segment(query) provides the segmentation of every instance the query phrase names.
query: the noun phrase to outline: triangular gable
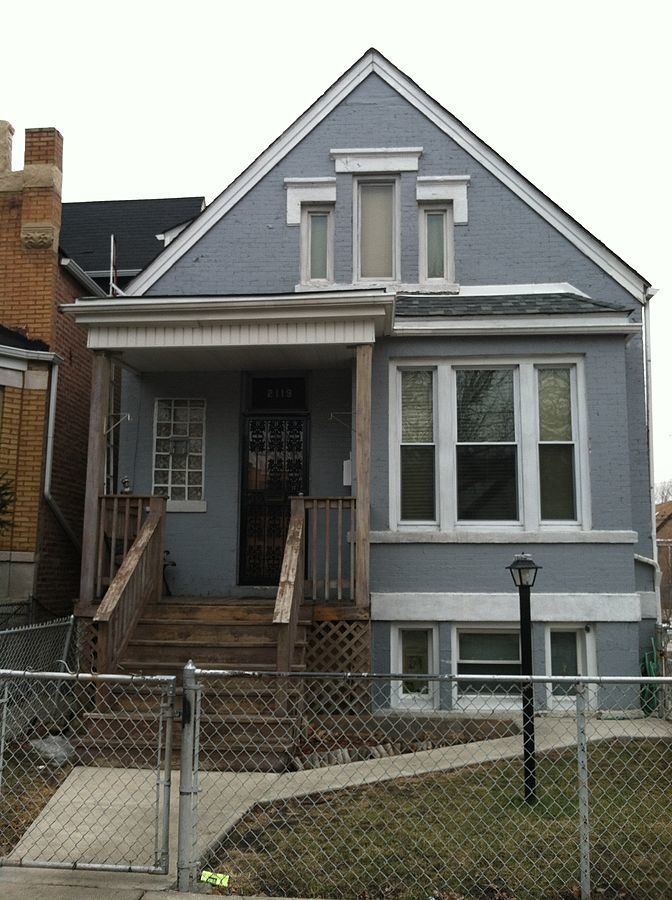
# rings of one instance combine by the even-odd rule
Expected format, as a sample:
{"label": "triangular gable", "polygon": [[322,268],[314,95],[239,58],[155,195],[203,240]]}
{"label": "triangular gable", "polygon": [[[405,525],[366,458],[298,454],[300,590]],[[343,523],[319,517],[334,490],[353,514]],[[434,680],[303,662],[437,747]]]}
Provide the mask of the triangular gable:
{"label": "triangular gable", "polygon": [[642,303],[650,283],[529,181],[495,151],[376,50],[370,49],[330,87],[325,93],[263,152],[176,238],[125,288],[129,294],[142,295],[169,270],[177,261],[356,88],[371,74],[376,74],[520,198],[606,273]]}

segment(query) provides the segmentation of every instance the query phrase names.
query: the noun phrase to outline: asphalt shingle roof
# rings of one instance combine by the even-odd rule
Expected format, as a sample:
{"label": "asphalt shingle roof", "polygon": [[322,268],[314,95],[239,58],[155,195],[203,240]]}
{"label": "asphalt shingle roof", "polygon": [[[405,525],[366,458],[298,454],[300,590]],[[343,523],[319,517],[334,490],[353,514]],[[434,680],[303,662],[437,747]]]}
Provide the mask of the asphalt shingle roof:
{"label": "asphalt shingle roof", "polygon": [[164,248],[155,235],[192,219],[200,213],[204,197],[179,198],[79,202],[63,204],[60,242],[61,248],[87,272],[107,270],[110,264],[110,235],[115,234],[118,269],[142,269]]}
{"label": "asphalt shingle roof", "polygon": [[512,315],[604,313],[617,311],[627,313],[628,309],[620,305],[590,299],[569,293],[505,295],[483,297],[452,295],[399,295],[396,302],[396,314],[397,318],[434,316],[441,317],[458,317]]}
{"label": "asphalt shingle roof", "polygon": [[49,351],[49,345],[40,340],[32,340],[19,332],[0,325],[0,345],[2,346],[15,348],[23,350],[42,351]]}

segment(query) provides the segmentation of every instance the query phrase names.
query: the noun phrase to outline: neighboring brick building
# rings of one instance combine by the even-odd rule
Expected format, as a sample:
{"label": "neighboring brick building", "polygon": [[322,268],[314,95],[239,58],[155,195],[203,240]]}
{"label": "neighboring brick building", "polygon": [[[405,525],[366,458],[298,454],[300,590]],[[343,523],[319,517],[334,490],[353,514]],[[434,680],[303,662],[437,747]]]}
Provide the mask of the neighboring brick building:
{"label": "neighboring brick building", "polygon": [[19,616],[69,613],[78,592],[83,501],[86,467],[90,366],[85,336],[58,308],[79,296],[103,293],[59,248],[63,138],[55,128],[27,129],[23,170],[11,171],[12,126],[0,121],[0,325],[0,392],[2,399],[0,426],[0,474],[6,473],[14,493],[9,525],[0,535],[0,606],[0,622],[16,609]]}
{"label": "neighboring brick building", "polygon": [[661,582],[660,586],[662,615],[663,621],[667,622],[672,621],[672,501],[656,504],[656,526],[658,553],[658,561],[661,571]]}

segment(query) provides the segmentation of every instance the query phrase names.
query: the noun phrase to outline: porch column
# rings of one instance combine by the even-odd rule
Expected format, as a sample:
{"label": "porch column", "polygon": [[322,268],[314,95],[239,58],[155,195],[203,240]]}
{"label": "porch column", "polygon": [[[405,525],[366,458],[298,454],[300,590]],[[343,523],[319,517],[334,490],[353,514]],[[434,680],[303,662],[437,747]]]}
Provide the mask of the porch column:
{"label": "porch column", "polygon": [[109,358],[103,354],[97,353],[93,356],[88,443],[88,455],[83,527],[81,576],[80,583],[80,604],[91,604],[94,599],[94,590],[97,554],[97,544],[99,497],[104,487],[106,448],[106,438],[105,431],[109,400],[109,387],[111,367]]}
{"label": "porch column", "polygon": [[371,433],[371,400],[372,344],[356,346],[356,401],[355,424],[356,516],[356,538],[355,602],[358,607],[368,608],[370,603],[369,584],[370,554],[370,465]]}

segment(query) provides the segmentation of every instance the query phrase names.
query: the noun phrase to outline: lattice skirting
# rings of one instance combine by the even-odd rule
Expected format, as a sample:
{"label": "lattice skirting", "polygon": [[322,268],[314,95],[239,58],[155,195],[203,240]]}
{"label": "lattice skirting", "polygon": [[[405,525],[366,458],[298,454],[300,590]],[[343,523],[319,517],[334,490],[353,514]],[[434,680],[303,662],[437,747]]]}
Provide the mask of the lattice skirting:
{"label": "lattice skirting", "polygon": [[[306,659],[306,671],[311,672],[366,672],[370,670],[370,621],[350,621],[338,620],[315,622],[307,636]],[[310,712],[320,715],[355,715],[367,710],[370,702],[368,685],[363,680],[317,682],[311,686]]]}

